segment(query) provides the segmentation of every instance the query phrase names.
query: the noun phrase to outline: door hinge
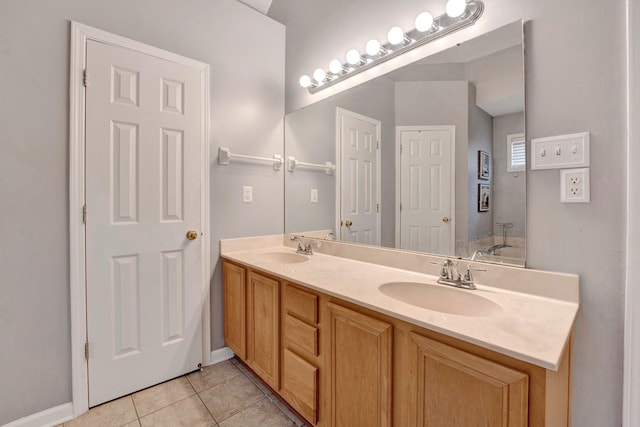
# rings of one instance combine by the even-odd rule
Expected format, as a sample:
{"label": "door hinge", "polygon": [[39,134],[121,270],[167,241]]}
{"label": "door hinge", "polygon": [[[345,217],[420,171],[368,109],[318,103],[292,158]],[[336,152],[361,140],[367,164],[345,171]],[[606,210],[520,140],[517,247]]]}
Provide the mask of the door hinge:
{"label": "door hinge", "polygon": [[87,207],[85,204],[82,209],[82,212],[83,224],[86,224],[87,222]]}
{"label": "door hinge", "polygon": [[86,341],[84,351],[85,355],[85,359],[88,360],[89,358],[89,343],[87,342]]}
{"label": "door hinge", "polygon": [[400,211],[402,211],[402,204],[401,202],[399,207]]}
{"label": "door hinge", "polygon": [[83,86],[86,87],[88,86],[88,79],[89,81],[88,73],[86,69],[84,69],[83,72]]}
{"label": "door hinge", "polygon": [[376,141],[376,149],[378,149],[379,151],[380,147],[380,141]]}
{"label": "door hinge", "polygon": [[403,151],[403,146],[401,143],[400,148],[400,153],[404,152]]}
{"label": "door hinge", "polygon": [[380,206],[378,202],[376,205],[376,212],[379,213],[380,211]]}

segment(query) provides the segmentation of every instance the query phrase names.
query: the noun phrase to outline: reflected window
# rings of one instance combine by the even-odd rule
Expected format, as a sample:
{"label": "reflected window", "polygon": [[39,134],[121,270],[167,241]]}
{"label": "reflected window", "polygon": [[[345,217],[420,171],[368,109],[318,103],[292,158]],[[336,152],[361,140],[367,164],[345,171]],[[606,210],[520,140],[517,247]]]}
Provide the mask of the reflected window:
{"label": "reflected window", "polygon": [[526,155],[525,136],[523,132],[518,134],[513,134],[507,135],[507,151],[508,155],[507,172],[520,172],[525,170],[526,160]]}

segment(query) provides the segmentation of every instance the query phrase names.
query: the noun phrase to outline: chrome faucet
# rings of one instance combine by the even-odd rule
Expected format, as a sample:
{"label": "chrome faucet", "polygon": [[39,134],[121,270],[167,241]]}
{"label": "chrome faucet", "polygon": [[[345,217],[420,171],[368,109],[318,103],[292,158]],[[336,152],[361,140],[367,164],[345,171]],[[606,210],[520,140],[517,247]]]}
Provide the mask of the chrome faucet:
{"label": "chrome faucet", "polygon": [[334,240],[335,238],[335,234],[332,232],[328,232],[323,238],[323,240]]}
{"label": "chrome faucet", "polygon": [[296,241],[298,242],[298,246],[296,252],[301,254],[308,255],[312,255],[313,253],[312,247],[310,242],[305,242],[298,236],[292,236],[290,240],[292,241]]}
{"label": "chrome faucet", "polygon": [[475,261],[478,258],[482,257],[483,253],[484,253],[482,250],[476,249],[473,253],[470,259],[471,261]]}
{"label": "chrome faucet", "polygon": [[476,289],[473,276],[472,271],[486,271],[486,269],[477,268],[471,267],[471,264],[468,264],[464,275],[460,274],[458,267],[458,262],[450,259],[445,259],[443,263],[432,262],[432,264],[442,265],[442,269],[437,283],[471,290]]}
{"label": "chrome faucet", "polygon": [[490,255],[500,255],[500,249],[505,248],[511,247],[511,245],[508,245],[506,240],[507,238],[507,229],[513,227],[513,223],[497,223],[495,224],[502,227],[502,231],[503,243],[494,245],[487,249],[487,253]]}

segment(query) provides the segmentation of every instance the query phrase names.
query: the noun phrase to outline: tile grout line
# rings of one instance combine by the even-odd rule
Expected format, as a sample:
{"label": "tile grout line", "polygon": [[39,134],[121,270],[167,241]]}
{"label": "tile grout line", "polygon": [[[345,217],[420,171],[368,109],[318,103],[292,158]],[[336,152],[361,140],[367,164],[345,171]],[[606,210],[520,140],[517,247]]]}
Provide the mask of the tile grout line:
{"label": "tile grout line", "polygon": [[[138,410],[135,404],[135,400],[133,398],[133,393],[129,395],[131,397],[137,417],[140,427],[142,424],[141,419],[151,415],[167,408],[177,403],[190,398],[198,394],[193,386],[186,376],[184,375],[192,389],[194,393],[190,395],[177,400],[167,405],[148,413],[141,417],[139,415]],[[180,378],[182,377],[177,377]]]}
{"label": "tile grout line", "polygon": [[234,365],[257,387],[278,410],[297,427],[303,427],[307,425],[306,422],[297,417],[286,405],[285,406],[271,389],[262,382],[257,375],[236,359],[234,356],[231,360]]}
{"label": "tile grout line", "polygon": [[133,393],[129,395],[131,399],[134,409],[134,410],[136,414],[136,418],[138,422],[139,427],[142,425],[139,413],[134,399],[133,398],[133,394],[135,393]]}
{"label": "tile grout line", "polygon": [[220,423],[216,417],[214,415],[201,397],[199,392],[196,392],[196,395],[202,403],[207,411],[210,415],[214,421],[215,425],[219,427]]}

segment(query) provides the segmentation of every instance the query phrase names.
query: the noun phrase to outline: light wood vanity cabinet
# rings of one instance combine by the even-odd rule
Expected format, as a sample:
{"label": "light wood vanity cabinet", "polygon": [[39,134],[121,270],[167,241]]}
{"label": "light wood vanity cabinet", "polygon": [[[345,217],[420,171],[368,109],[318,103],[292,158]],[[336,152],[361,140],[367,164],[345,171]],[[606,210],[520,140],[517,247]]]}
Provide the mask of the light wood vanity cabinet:
{"label": "light wood vanity cabinet", "polygon": [[279,320],[280,314],[280,285],[278,281],[253,271],[249,271],[247,278],[247,355],[246,362],[265,382],[275,390],[279,389],[280,347],[280,324]]}
{"label": "light wood vanity cabinet", "polygon": [[241,359],[248,365],[268,384],[273,388],[277,390],[279,386],[280,350],[280,323],[279,282],[266,276],[225,261],[223,267],[224,334],[225,344]]}
{"label": "light wood vanity cabinet", "polygon": [[345,426],[450,427],[485,426],[515,427],[570,426],[571,340],[557,371],[551,371],[397,319],[309,289],[303,286],[281,281],[225,261],[224,268],[225,339],[227,345],[285,400],[308,421],[317,427],[341,427]]}
{"label": "light wood vanity cabinet", "polygon": [[284,283],[283,288],[282,332],[283,336],[282,353],[282,388],[280,393],[290,404],[295,409],[311,423],[317,424],[319,420],[318,414],[319,402],[320,361],[319,297],[315,294],[288,283]]}
{"label": "light wood vanity cabinet", "polygon": [[359,426],[379,427],[392,425],[392,325],[334,303],[328,303],[329,320],[330,356],[326,369],[329,376],[330,425],[338,427]]}
{"label": "light wood vanity cabinet", "polygon": [[410,333],[411,344],[410,349],[411,356],[410,365],[411,378],[410,382],[412,409],[409,413],[409,424],[413,426],[432,426],[465,427],[474,425],[483,426],[498,426],[521,427],[528,425],[528,375],[415,333]]}
{"label": "light wood vanity cabinet", "polygon": [[226,345],[242,360],[246,360],[246,303],[247,299],[246,288],[246,269],[228,262],[223,262],[223,298],[224,320],[224,337]]}

